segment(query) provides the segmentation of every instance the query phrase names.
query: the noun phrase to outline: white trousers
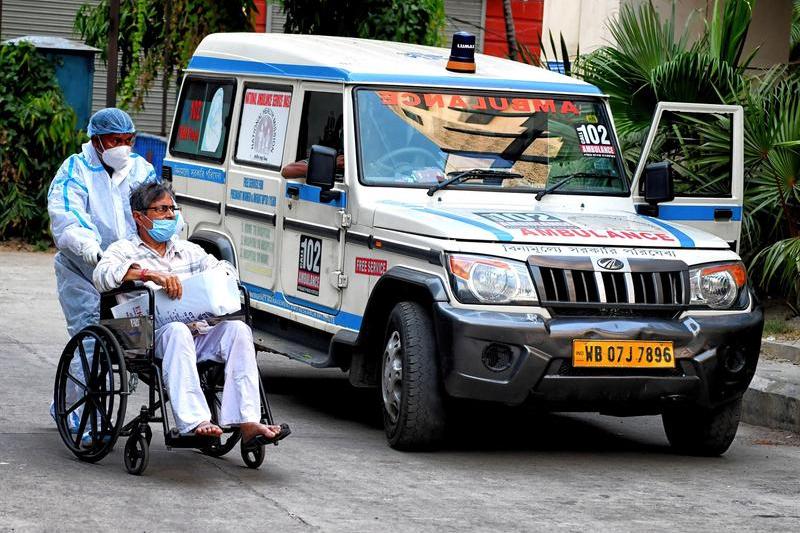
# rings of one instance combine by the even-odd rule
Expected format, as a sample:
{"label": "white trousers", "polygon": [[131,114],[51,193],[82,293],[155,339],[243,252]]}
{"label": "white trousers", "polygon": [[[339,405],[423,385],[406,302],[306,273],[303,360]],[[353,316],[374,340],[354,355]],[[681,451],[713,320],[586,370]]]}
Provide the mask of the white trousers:
{"label": "white trousers", "polygon": [[210,420],[210,410],[201,388],[196,363],[209,360],[225,364],[225,377],[218,423],[223,426],[235,425],[247,422],[259,422],[261,413],[260,407],[259,378],[251,329],[240,320],[222,321],[205,334],[193,337],[188,327],[181,322],[172,322],[158,329],[155,336],[156,356],[162,359],[163,378],[169,395],[178,430],[182,433],[189,432],[202,422]]}

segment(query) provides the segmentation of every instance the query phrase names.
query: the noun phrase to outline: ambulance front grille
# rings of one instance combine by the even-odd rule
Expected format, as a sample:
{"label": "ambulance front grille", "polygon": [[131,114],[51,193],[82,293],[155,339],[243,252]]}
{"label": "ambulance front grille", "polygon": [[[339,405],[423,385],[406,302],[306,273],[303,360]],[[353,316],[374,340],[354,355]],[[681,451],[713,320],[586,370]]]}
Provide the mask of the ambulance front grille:
{"label": "ambulance front grille", "polygon": [[630,271],[622,272],[596,270],[590,258],[555,258],[549,265],[546,258],[538,257],[529,259],[530,268],[540,300],[545,306],[558,306],[580,304],[587,304],[591,306],[653,306],[674,308],[688,305],[689,297],[688,270],[683,263],[678,261],[630,260]]}

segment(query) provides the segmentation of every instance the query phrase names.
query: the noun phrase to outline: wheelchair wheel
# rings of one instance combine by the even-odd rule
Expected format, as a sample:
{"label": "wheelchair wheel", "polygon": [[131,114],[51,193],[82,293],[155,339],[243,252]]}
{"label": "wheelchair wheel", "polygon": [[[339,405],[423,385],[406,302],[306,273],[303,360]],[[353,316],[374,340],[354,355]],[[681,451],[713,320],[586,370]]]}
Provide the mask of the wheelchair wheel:
{"label": "wheelchair wheel", "polygon": [[263,463],[265,456],[265,445],[257,445],[250,447],[245,447],[243,441],[241,447],[241,455],[244,462],[248,468],[255,469],[259,468]]}
{"label": "wheelchair wheel", "polygon": [[146,435],[141,433],[134,433],[127,439],[124,452],[124,463],[128,472],[133,475],[141,475],[147,467],[149,462],[149,441]]}
{"label": "wheelchair wheel", "polygon": [[[223,456],[232,450],[242,437],[239,428],[232,428],[222,434],[215,443],[201,449],[201,452],[212,457],[219,457]],[[222,392],[216,392],[206,391],[206,397],[211,413],[211,423],[218,424],[221,405]]]}
{"label": "wheelchair wheel", "polygon": [[70,340],[62,353],[57,370],[54,394],[57,427],[63,442],[72,453],[82,461],[97,462],[109,453],[115,444],[124,421],[128,391],[127,373],[122,349],[112,332],[100,324],[83,328]]}

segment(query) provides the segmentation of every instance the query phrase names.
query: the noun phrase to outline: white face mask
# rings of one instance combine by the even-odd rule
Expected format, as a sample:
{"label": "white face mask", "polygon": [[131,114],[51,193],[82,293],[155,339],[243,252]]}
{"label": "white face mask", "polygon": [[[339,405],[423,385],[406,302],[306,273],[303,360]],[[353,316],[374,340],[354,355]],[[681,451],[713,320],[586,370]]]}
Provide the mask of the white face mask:
{"label": "white face mask", "polygon": [[107,165],[116,171],[118,171],[125,167],[129,162],[132,151],[132,147],[127,145],[123,145],[107,149],[100,154],[102,161]]}

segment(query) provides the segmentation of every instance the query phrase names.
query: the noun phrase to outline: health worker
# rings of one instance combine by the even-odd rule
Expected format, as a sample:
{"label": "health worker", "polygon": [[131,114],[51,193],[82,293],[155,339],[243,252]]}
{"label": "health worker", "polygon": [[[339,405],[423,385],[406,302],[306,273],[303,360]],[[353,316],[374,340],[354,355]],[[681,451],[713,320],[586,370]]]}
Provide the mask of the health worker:
{"label": "health worker", "polygon": [[[48,210],[53,238],[58,249],[54,262],[59,300],[66,320],[69,335],[73,336],[85,327],[99,322],[99,295],[92,282],[92,273],[104,250],[115,241],[136,235],[136,229],[129,203],[130,191],[143,183],[160,181],[152,165],[142,157],[132,152],[136,131],[131,116],[116,107],[98,110],[90,119],[87,130],[90,141],[83,144],[81,152],[67,158],[56,173],[48,192]],[[77,367],[76,371],[80,377],[84,373]],[[51,403],[51,415],[56,416]]]}

